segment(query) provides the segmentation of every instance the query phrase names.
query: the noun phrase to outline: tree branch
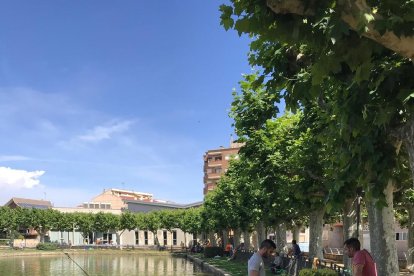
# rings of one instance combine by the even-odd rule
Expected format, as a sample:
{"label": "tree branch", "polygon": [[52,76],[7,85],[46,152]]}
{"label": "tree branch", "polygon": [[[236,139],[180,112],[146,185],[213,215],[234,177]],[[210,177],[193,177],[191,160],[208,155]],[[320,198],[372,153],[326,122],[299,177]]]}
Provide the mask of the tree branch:
{"label": "tree branch", "polygon": [[[387,31],[382,35],[374,29],[374,25],[371,23],[366,24],[366,31],[362,33],[363,36],[370,39],[395,52],[402,56],[410,59],[414,59],[414,36],[406,36],[402,35],[398,37],[394,32]],[[380,19],[381,17],[372,11],[372,8],[367,5],[365,0],[350,0],[341,2],[343,10],[340,18],[351,27],[354,31],[358,31],[358,26],[362,23],[362,18],[354,16],[356,15],[363,14],[371,15],[374,19]],[[271,10],[277,14],[295,14],[305,16],[312,16],[316,13],[310,5],[307,9],[301,0],[267,0],[267,5]]]}

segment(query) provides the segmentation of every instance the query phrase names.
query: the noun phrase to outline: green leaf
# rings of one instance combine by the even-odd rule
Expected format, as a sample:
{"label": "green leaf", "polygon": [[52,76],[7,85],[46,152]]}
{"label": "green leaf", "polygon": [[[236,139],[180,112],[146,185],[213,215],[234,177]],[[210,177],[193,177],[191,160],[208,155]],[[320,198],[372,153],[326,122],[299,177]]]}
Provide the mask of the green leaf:
{"label": "green leaf", "polygon": [[375,20],[374,16],[372,14],[368,13],[364,13],[364,15],[363,15],[365,19],[366,22],[369,23]]}
{"label": "green leaf", "polygon": [[233,9],[231,6],[223,5],[225,4],[221,5],[219,9],[221,12],[221,17],[220,15],[221,20],[220,24],[227,30],[234,27],[234,21],[231,17],[233,13]]}
{"label": "green leaf", "polygon": [[238,20],[237,20],[234,27],[238,32],[239,36],[240,35],[244,33],[249,33],[250,31],[250,20],[247,18],[243,18]]}
{"label": "green leaf", "polygon": [[361,83],[362,81],[366,81],[370,79],[371,71],[373,67],[373,64],[369,61],[362,64],[362,65],[357,68],[355,75],[355,80],[357,83]]}

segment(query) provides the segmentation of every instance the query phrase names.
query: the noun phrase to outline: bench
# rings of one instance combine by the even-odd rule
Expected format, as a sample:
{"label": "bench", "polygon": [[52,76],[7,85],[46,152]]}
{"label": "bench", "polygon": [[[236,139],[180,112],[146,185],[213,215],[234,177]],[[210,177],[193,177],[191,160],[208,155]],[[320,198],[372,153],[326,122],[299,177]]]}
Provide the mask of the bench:
{"label": "bench", "polygon": [[343,249],[341,248],[324,248],[324,259],[328,259],[341,262],[343,259]]}

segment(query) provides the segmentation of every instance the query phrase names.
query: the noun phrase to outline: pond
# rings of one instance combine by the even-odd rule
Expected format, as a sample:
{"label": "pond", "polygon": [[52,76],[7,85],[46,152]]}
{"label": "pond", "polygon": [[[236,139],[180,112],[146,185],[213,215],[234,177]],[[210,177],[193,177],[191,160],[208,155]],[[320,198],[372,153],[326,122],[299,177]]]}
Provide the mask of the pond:
{"label": "pond", "polygon": [[203,272],[198,266],[183,258],[173,257],[169,255],[149,255],[144,253],[123,255],[121,254],[106,254],[102,255],[98,254],[70,254],[58,253],[57,255],[47,256],[20,256],[0,258],[0,276],[22,276],[26,275],[35,276],[74,276],[81,275],[100,276],[109,275],[114,276],[143,275],[196,275],[200,276],[213,275],[212,273]]}

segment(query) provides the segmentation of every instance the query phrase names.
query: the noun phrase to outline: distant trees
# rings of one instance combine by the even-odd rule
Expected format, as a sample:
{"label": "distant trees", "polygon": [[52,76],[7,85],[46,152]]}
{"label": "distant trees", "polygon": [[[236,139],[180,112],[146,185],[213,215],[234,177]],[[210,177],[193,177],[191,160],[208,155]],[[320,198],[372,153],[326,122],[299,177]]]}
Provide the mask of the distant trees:
{"label": "distant trees", "polygon": [[119,215],[101,212],[95,214],[89,213],[64,213],[51,209],[37,209],[0,207],[0,232],[5,233],[11,240],[15,237],[19,230],[32,229],[36,230],[40,237],[41,242],[44,242],[44,237],[50,230],[61,231],[80,231],[84,239],[89,239],[89,234],[94,232],[109,233],[115,233],[118,244],[122,246],[121,237],[125,230],[131,231],[138,230],[149,231],[153,233],[155,245],[159,245],[157,230],[164,229],[172,233],[173,229],[178,229],[182,228],[183,232],[195,234],[201,233],[201,210],[198,208],[192,208],[184,210],[164,210],[147,213],[137,213],[125,212]]}

